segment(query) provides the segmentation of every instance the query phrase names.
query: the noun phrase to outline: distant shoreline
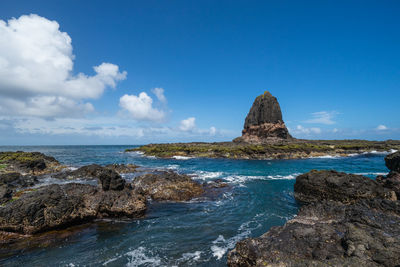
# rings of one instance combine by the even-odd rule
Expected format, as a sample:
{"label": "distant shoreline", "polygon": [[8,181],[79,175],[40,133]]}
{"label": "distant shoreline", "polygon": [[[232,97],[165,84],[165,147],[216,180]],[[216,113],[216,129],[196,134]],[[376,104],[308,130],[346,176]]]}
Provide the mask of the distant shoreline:
{"label": "distant shoreline", "polygon": [[126,149],[125,152],[141,152],[146,156],[153,156],[161,158],[218,158],[241,159],[298,159],[309,158],[332,157],[346,157],[364,153],[388,153],[400,150],[400,140],[373,141],[361,140],[303,140],[298,139],[290,141],[285,141],[273,143],[254,144],[235,142],[227,142],[205,143],[200,142],[188,143],[147,144],[136,148]]}

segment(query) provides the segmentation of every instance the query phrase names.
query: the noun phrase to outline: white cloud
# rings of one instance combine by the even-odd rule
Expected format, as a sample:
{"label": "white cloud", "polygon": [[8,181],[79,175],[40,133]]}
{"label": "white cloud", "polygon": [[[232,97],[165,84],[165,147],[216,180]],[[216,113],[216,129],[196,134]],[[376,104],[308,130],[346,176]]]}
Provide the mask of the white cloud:
{"label": "white cloud", "polygon": [[164,94],[164,89],[162,88],[155,88],[151,91],[156,95],[157,98],[160,102],[165,104],[167,101],[167,100]]}
{"label": "white cloud", "polygon": [[388,128],[384,125],[378,125],[376,129],[376,130],[381,131],[387,130]]}
{"label": "white cloud", "polygon": [[190,131],[194,130],[196,126],[195,122],[195,118],[194,117],[190,117],[190,118],[185,119],[180,122],[179,130],[180,129],[182,131]]}
{"label": "white cloud", "polygon": [[338,113],[335,111],[329,111],[331,112],[323,111],[319,111],[321,112],[317,112],[310,114],[312,115],[312,119],[310,119],[304,122],[309,123],[322,124],[331,125],[336,123],[333,119]]}
{"label": "white cloud", "polygon": [[293,133],[298,134],[304,134],[308,135],[313,134],[320,134],[322,132],[321,129],[316,127],[306,128],[301,125],[297,125],[295,131],[294,129]]}
{"label": "white cloud", "polygon": [[74,58],[71,37],[65,32],[61,32],[58,23],[36,15],[25,15],[5,21],[0,19],[0,114],[12,116],[22,115],[43,117],[47,118],[76,116],[93,110],[93,106],[83,100],[99,98],[107,87],[115,87],[117,82],[126,78],[126,72],[120,72],[118,66],[110,63],[104,63],[94,67],[95,75],[89,76],[82,73],[73,75],[73,62]]}
{"label": "white cloud", "polygon": [[210,132],[209,130],[210,134],[211,135],[215,135],[217,131],[217,129],[213,126],[211,127],[210,128]]}
{"label": "white cloud", "polygon": [[152,98],[144,92],[140,92],[139,96],[131,95],[126,94],[120,98],[120,104],[119,102],[120,107],[128,111],[132,118],[138,121],[150,121],[159,122],[163,120],[165,116],[165,112],[161,110],[157,109],[152,106],[153,102]]}

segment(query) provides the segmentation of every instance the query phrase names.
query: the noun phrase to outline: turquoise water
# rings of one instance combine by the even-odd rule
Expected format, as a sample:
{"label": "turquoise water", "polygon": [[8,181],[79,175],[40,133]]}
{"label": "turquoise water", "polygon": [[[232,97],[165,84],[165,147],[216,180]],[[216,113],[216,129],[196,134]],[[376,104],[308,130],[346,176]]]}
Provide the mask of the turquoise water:
{"label": "turquoise water", "polygon": [[137,153],[122,153],[125,149],[133,146],[41,146],[37,147],[0,147],[0,151],[16,150],[31,151],[39,151],[54,157],[64,164],[74,167],[95,163],[99,164],[120,163],[133,163],[147,168],[170,169],[192,175],[200,182],[206,182],[215,179],[223,179],[231,186],[221,194],[210,198],[196,200],[186,203],[152,203],[144,220],[101,221],[86,225],[73,234],[44,246],[37,245],[17,248],[10,246],[0,251],[4,252],[0,260],[0,265],[17,266],[172,266],[225,266],[227,251],[233,248],[236,242],[247,237],[256,237],[266,232],[270,227],[283,224],[297,213],[298,206],[293,197],[293,187],[296,175],[315,169],[330,169],[366,175],[372,178],[379,174],[384,174],[388,172],[384,164],[384,154],[375,153],[343,158],[321,158],[298,160],[239,160],[217,159],[160,159],[143,156]]}

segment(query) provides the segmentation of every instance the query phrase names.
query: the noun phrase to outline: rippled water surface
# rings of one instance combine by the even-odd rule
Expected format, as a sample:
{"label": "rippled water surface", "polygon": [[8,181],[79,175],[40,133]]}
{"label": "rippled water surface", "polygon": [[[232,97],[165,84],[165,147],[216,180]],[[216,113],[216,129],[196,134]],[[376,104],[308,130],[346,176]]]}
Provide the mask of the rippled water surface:
{"label": "rippled water surface", "polygon": [[343,158],[320,158],[300,160],[243,160],[183,158],[173,159],[161,159],[143,156],[138,153],[122,153],[125,149],[133,146],[41,146],[37,147],[0,147],[0,151],[39,151],[54,157],[64,164],[74,167],[90,164],[133,163],[147,168],[170,169],[192,175],[201,183],[216,179],[223,179],[231,185],[222,195],[206,200],[196,200],[186,203],[151,203],[145,219],[122,221],[102,221],[86,225],[60,240],[46,245],[14,249],[10,255],[0,258],[0,264],[12,266],[80,266],[84,265],[123,266],[225,266],[227,251],[233,248],[236,242],[247,237],[256,237],[266,232],[270,227],[283,224],[297,213],[298,206],[293,197],[293,187],[296,175],[315,169],[334,169],[345,172],[362,174],[371,177],[388,172],[384,164],[384,154],[375,153]]}

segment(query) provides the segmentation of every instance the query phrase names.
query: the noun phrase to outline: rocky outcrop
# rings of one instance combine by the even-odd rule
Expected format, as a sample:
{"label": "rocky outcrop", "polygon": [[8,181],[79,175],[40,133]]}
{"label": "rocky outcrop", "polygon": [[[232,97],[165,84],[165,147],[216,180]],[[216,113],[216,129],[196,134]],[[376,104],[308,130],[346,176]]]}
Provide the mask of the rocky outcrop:
{"label": "rocky outcrop", "polygon": [[95,179],[99,178],[102,174],[109,175],[111,171],[115,173],[130,173],[135,172],[138,166],[131,164],[110,164],[105,166],[101,166],[97,164],[93,164],[84,166],[72,171],[70,170],[66,170],[62,172],[52,175],[54,178],[65,179]]}
{"label": "rocky outcrop", "polygon": [[110,169],[106,169],[106,170],[99,174],[98,178],[100,182],[101,186],[104,191],[113,190],[121,190],[124,188],[125,184],[125,180],[116,172]]}
{"label": "rocky outcrop", "polygon": [[146,209],[146,203],[145,198],[141,195],[136,193],[128,186],[118,191],[112,190],[104,191],[95,186],[82,184],[70,183],[71,184],[57,185],[55,184],[42,187],[35,191],[26,194],[0,208],[0,230],[8,232],[14,232],[24,234],[31,234],[56,229],[64,228],[76,224],[91,221],[98,218],[128,217],[133,218],[143,216]]}
{"label": "rocky outcrop", "polygon": [[228,254],[228,266],[396,266],[400,265],[400,203],[392,190],[366,177],[330,171],[312,171],[297,177],[295,188],[295,198],[305,204],[294,219],[290,220],[283,226],[273,227],[265,234],[258,238],[249,238],[237,243],[235,249]]}
{"label": "rocky outcrop", "polygon": [[400,172],[400,151],[393,153],[386,156],[385,159],[385,163],[388,169],[392,171],[390,172]]}
{"label": "rocky outcrop", "polygon": [[305,203],[311,203],[329,199],[329,200],[338,201],[346,204],[350,204],[358,201],[362,199],[374,199],[376,198],[392,200],[396,200],[397,198],[393,191],[380,186],[377,182],[360,175],[349,174],[335,171],[321,171],[313,170],[309,172],[301,175],[296,178],[296,182],[294,186],[295,196],[296,200]]}
{"label": "rocky outcrop", "polygon": [[242,136],[234,140],[236,142],[259,143],[268,143],[291,139],[292,139],[283,121],[280,106],[276,98],[266,91],[264,94],[257,97],[254,102],[245,120],[244,128],[242,132]]}
{"label": "rocky outcrop", "polygon": [[185,175],[178,174],[174,172],[170,171],[163,171],[161,172],[148,174],[138,177],[137,176],[133,182],[133,185],[137,191],[142,192],[154,200],[163,201],[187,201],[195,197],[201,196],[204,192],[202,185],[192,180],[189,176]]}
{"label": "rocky outcrop", "polygon": [[5,172],[18,172],[38,175],[42,174],[55,172],[60,170],[64,167],[53,157],[45,155],[39,152],[28,152],[19,151],[15,152],[0,152],[0,164],[6,166],[0,170],[0,171]]}
{"label": "rocky outcrop", "polygon": [[390,172],[387,176],[378,176],[376,180],[385,187],[390,189],[396,192],[397,198],[400,199],[400,151],[395,153],[387,155],[385,158],[385,162],[387,167],[389,168]]}
{"label": "rocky outcrop", "polygon": [[21,189],[23,188],[30,187],[38,183],[38,180],[36,176],[27,175],[23,175],[19,173],[15,172],[9,172],[11,173],[6,173],[0,174],[0,204],[3,204],[12,199],[13,194],[15,193],[17,189]]}

